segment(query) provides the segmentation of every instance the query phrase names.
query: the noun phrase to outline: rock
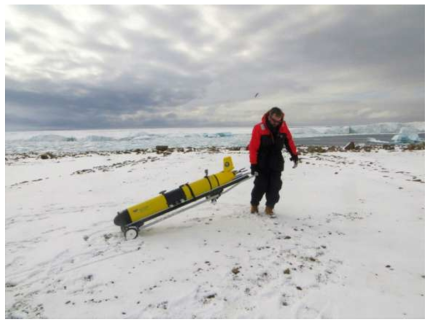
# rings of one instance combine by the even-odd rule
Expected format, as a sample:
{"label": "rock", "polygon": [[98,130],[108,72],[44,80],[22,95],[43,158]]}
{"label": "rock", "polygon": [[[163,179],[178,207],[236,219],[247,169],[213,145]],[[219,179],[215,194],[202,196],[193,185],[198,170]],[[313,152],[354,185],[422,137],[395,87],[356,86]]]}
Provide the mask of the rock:
{"label": "rock", "polygon": [[208,152],[212,153],[216,153],[220,152],[220,149],[214,146],[208,148]]}
{"label": "rock", "polygon": [[404,149],[407,150],[411,151],[416,150],[425,150],[425,142],[421,142],[423,143],[415,144],[410,144]]}
{"label": "rock", "polygon": [[329,147],[327,151],[330,152],[334,152],[339,151],[339,148],[335,146],[330,146],[332,147]]}
{"label": "rock", "polygon": [[83,169],[85,170],[80,170],[73,173],[70,175],[79,175],[87,173],[93,173],[96,171],[92,169]]}
{"label": "rock", "polygon": [[282,273],[287,274],[289,275],[291,272],[289,268],[286,268],[288,269],[284,270],[285,271]]}
{"label": "rock", "polygon": [[45,160],[48,159],[52,159],[56,158],[55,155],[49,152],[41,154],[38,158],[41,159]]}
{"label": "rock", "polygon": [[323,153],[327,152],[327,150],[320,146],[310,146],[307,148],[307,152],[310,153]]}
{"label": "rock", "polygon": [[232,273],[236,275],[240,272],[240,268],[242,267],[235,267],[232,269]]}
{"label": "rock", "polygon": [[156,146],[157,153],[159,151],[163,152],[167,150],[168,150],[168,146]]}
{"label": "rock", "polygon": [[355,143],[351,141],[352,142],[350,142],[346,145],[344,146],[344,150],[355,150],[356,148]]}
{"label": "rock", "polygon": [[394,150],[395,148],[395,146],[393,145],[385,144],[381,147],[385,150]]}
{"label": "rock", "polygon": [[12,288],[16,286],[18,284],[9,281],[8,282],[7,281],[5,285],[6,287],[7,288]]}

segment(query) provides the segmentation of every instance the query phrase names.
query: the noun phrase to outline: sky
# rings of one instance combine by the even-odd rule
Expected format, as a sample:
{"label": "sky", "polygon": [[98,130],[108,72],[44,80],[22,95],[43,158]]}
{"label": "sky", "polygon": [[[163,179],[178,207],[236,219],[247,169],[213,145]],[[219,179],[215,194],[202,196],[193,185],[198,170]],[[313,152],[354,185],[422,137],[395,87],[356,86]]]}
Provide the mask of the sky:
{"label": "sky", "polygon": [[7,6],[5,16],[5,131],[31,130],[104,129],[170,127],[249,127],[259,122],[266,111],[275,106],[285,111],[285,119],[290,126],[354,125],[387,122],[425,121],[425,6],[367,6],[305,6],[287,5],[265,6],[154,6],[149,5],[121,6]]}

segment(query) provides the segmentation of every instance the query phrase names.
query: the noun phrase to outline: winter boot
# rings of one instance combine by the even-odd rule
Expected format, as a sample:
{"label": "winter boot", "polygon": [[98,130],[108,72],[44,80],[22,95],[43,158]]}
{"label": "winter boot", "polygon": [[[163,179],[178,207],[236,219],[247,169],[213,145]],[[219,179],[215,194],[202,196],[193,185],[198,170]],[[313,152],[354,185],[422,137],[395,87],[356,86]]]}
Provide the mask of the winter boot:
{"label": "winter boot", "polygon": [[265,214],[270,217],[273,218],[277,217],[276,216],[273,210],[274,209],[268,206],[266,206],[265,210]]}
{"label": "winter boot", "polygon": [[251,205],[251,213],[253,214],[257,214],[259,213],[258,206],[256,205]]}

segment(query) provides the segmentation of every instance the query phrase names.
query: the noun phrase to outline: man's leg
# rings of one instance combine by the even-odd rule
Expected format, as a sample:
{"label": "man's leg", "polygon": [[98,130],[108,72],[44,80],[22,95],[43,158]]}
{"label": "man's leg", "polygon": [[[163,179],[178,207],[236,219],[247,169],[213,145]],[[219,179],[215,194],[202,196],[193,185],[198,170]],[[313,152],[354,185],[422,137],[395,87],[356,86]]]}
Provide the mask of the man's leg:
{"label": "man's leg", "polygon": [[258,206],[266,191],[267,191],[268,185],[268,175],[264,173],[260,173],[259,175],[255,177],[254,186],[254,187],[251,193],[251,205],[254,206]]}
{"label": "man's leg", "polygon": [[268,187],[266,193],[266,206],[272,208],[270,209],[274,209],[275,204],[279,201],[280,197],[279,193],[282,187],[281,172],[271,172],[269,178],[269,182]]}

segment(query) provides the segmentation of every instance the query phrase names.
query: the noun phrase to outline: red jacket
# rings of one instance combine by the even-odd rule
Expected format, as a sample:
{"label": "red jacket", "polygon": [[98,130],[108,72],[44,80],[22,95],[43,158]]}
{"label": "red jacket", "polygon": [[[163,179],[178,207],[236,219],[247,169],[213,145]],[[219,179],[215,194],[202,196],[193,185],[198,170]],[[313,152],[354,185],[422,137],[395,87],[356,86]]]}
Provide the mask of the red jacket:
{"label": "red jacket", "polygon": [[261,122],[254,126],[252,133],[252,137],[249,145],[250,161],[251,164],[258,164],[261,169],[283,170],[283,159],[281,151],[284,145],[292,156],[298,155],[296,147],[291,134],[285,121],[282,122],[277,133],[273,134],[267,126],[268,114],[267,112],[263,117]]}

